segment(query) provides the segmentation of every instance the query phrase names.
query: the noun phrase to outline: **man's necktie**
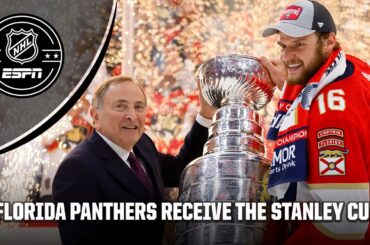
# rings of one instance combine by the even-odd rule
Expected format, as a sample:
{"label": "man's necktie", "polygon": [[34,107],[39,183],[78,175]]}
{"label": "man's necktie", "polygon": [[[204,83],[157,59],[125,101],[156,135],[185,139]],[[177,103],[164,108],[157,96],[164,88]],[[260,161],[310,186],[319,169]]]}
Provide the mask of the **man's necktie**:
{"label": "man's necktie", "polygon": [[153,186],[149,178],[145,173],[139,161],[132,152],[129,153],[128,162],[129,162],[132,169],[135,173],[139,179],[149,191],[153,196]]}

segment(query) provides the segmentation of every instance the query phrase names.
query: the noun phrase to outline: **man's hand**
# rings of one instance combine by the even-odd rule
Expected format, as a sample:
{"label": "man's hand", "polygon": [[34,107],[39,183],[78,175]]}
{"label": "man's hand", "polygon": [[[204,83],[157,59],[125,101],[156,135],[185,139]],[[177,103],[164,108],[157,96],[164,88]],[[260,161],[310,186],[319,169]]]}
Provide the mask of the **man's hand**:
{"label": "man's hand", "polygon": [[200,104],[200,109],[199,114],[204,117],[208,119],[212,119],[213,116],[217,109],[208,104],[206,100],[205,100],[203,96],[200,88],[200,84],[198,80],[197,82],[198,90],[198,96]]}
{"label": "man's hand", "polygon": [[267,69],[267,70],[273,83],[281,90],[283,87],[287,76],[286,71],[284,67],[284,64],[279,60],[269,60],[264,56],[260,57],[261,64]]}

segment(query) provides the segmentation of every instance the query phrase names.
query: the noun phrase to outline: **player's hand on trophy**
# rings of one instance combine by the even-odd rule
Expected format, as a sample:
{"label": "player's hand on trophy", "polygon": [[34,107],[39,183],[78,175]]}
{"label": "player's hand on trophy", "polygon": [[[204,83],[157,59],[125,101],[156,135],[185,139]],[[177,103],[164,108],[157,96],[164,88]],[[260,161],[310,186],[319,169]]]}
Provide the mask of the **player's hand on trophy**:
{"label": "player's hand on trophy", "polygon": [[261,63],[268,72],[272,82],[281,90],[282,89],[287,76],[286,71],[286,70],[283,63],[279,60],[275,59],[268,60],[265,56],[261,56],[260,59]]}
{"label": "player's hand on trophy", "polygon": [[212,119],[213,116],[217,109],[207,103],[207,101],[205,100],[201,91],[200,84],[199,80],[197,78],[198,96],[200,105],[200,109],[199,114],[204,117],[208,119]]}

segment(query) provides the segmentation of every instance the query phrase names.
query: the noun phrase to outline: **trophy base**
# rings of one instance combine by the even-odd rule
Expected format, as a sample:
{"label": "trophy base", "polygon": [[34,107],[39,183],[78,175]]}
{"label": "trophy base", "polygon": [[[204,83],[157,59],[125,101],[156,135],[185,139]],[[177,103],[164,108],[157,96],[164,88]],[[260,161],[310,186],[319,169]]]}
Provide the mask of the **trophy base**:
{"label": "trophy base", "polygon": [[193,245],[209,245],[220,244],[227,245],[244,244],[242,245],[251,244],[261,244],[263,240],[264,235],[266,231],[264,228],[262,228],[266,225],[260,222],[231,223],[233,222],[227,223],[223,222],[215,223],[185,222],[181,222],[176,224],[176,228],[178,236],[175,237],[175,244],[178,245],[192,244]]}
{"label": "trophy base", "polygon": [[[205,155],[196,159],[186,167],[181,178],[179,202],[228,202],[232,203],[237,202],[256,202],[261,201],[263,186],[268,183],[262,180],[268,168],[265,165],[261,164],[264,160],[260,155],[249,152],[219,152]],[[202,221],[184,221],[176,223],[176,244],[260,244],[264,233],[266,224],[262,222],[247,220],[241,220],[237,219],[237,209],[233,204],[230,209],[231,211],[231,221],[218,220],[206,222]]]}
{"label": "trophy base", "polygon": [[264,160],[260,155],[249,152],[216,152],[199,157],[190,163],[184,170],[180,179],[180,194],[179,201],[185,202],[210,201],[256,201],[256,195],[257,189],[260,184],[258,181],[259,177],[262,176],[262,168],[260,163]]}

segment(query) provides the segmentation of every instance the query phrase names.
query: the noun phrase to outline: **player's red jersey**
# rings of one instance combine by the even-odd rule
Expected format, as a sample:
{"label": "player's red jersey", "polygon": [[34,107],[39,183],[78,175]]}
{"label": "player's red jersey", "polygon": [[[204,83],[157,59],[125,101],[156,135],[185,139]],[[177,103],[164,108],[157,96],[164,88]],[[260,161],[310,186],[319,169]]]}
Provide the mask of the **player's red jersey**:
{"label": "player's red jersey", "polygon": [[[344,202],[346,206],[350,202],[369,202],[370,160],[370,69],[368,64],[352,56],[346,55],[347,63],[346,73],[322,89],[312,102],[309,113],[308,122],[308,179],[304,182],[298,183],[297,190],[297,201],[315,201],[319,202],[332,201]],[[368,229],[368,220],[364,222],[354,221],[349,221],[346,215],[352,215],[348,218],[357,218],[349,213],[345,207],[341,222],[302,222],[299,228],[288,240],[287,244],[312,244],[312,242],[324,242],[324,244],[370,244],[370,235],[366,233]],[[367,241],[363,240],[366,234]]]}

